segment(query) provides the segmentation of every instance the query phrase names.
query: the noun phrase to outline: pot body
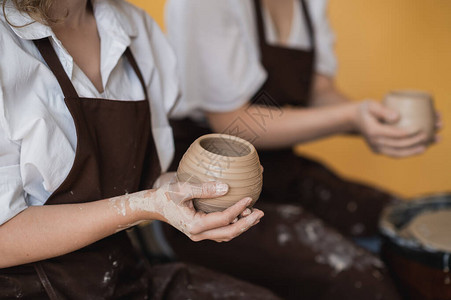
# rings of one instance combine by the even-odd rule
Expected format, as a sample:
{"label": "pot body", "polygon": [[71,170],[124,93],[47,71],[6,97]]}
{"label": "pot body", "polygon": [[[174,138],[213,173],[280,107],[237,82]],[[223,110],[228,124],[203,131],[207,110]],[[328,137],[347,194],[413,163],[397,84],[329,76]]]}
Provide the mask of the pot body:
{"label": "pot body", "polygon": [[401,90],[391,92],[385,97],[384,102],[385,106],[399,112],[400,118],[396,125],[401,128],[414,128],[423,131],[428,136],[428,142],[432,142],[434,140],[436,119],[433,99],[432,95],[425,92],[417,91]]}
{"label": "pot body", "polygon": [[229,184],[229,190],[227,194],[218,198],[200,199],[195,199],[194,204],[197,209],[208,213],[218,211],[223,211],[245,197],[251,197],[253,200],[251,206],[256,202],[261,192],[262,186],[262,171],[258,155],[254,146],[248,142],[240,138],[234,136],[223,134],[209,134],[201,137],[194,141],[184,155],[179,164],[177,172],[178,181],[184,182],[199,183],[203,182],[216,181]]}

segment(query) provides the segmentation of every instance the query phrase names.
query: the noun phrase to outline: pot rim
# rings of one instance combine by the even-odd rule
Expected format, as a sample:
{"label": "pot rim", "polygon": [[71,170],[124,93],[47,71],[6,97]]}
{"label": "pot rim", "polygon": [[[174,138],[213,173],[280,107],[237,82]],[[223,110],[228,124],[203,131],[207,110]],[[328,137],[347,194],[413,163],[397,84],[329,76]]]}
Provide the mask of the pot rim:
{"label": "pot rim", "polygon": [[258,175],[262,173],[261,168],[260,162],[257,160],[251,164],[247,164],[242,166],[230,163],[230,165],[224,168],[206,163],[203,164],[197,163],[188,156],[183,159],[183,164],[179,164],[179,168],[188,168],[194,171],[203,170],[213,173],[232,175],[241,175],[254,176]]}
{"label": "pot rim", "polygon": [[[210,134],[204,135],[198,138],[194,141],[192,145],[199,148],[215,157],[230,158],[232,158],[236,160],[246,160],[253,156],[258,155],[256,150],[254,146],[249,142],[237,136],[230,135],[221,133],[212,133],[214,134]],[[215,138],[220,139],[231,140],[239,143],[246,146],[250,151],[246,155],[240,156],[228,156],[215,153],[208,150],[201,146],[200,142],[206,139],[210,139],[211,138]]]}
{"label": "pot rim", "polygon": [[400,96],[407,97],[411,97],[414,99],[424,99],[433,100],[434,97],[432,93],[428,91],[424,90],[406,89],[398,89],[394,90],[390,90],[387,94],[386,97],[390,96],[394,96],[398,97]]}

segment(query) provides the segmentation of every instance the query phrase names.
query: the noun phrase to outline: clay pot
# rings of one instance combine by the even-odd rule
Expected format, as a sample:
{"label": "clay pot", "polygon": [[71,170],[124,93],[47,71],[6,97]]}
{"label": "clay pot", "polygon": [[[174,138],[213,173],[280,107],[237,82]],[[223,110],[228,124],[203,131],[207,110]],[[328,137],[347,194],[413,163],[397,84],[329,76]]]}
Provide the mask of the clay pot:
{"label": "clay pot", "polygon": [[401,128],[415,128],[421,130],[427,134],[429,143],[434,140],[436,118],[432,95],[426,92],[407,90],[391,91],[385,98],[384,105],[399,112],[400,114],[400,119],[396,125]]}
{"label": "clay pot", "polygon": [[178,180],[184,182],[199,183],[203,182],[216,181],[227,183],[229,186],[229,190],[227,194],[218,198],[206,199],[195,199],[194,204],[195,208],[208,213],[218,211],[223,211],[245,197],[251,197],[253,200],[251,206],[256,202],[261,192],[262,184],[262,171],[258,155],[254,146],[250,143],[238,137],[224,134],[209,134],[201,137],[194,141],[184,155],[179,164],[177,172]]}

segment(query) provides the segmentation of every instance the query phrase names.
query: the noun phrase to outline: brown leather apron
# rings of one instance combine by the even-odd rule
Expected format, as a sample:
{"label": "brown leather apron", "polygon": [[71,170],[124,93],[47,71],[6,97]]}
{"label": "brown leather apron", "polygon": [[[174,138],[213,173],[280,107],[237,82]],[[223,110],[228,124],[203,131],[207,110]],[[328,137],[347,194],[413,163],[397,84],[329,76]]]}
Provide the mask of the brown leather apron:
{"label": "brown leather apron", "polygon": [[[269,288],[287,299],[398,299],[398,295],[383,265],[377,257],[352,243],[345,236],[362,236],[376,234],[379,214],[385,204],[393,199],[390,195],[369,187],[342,179],[320,163],[297,155],[290,148],[272,151],[258,151],[264,170],[264,181],[262,194],[256,206],[265,212],[265,216],[259,224],[241,236],[227,243],[218,245],[211,242],[192,243],[177,232],[165,226],[165,234],[178,258],[212,268]],[[251,102],[256,105],[289,106],[304,107],[308,106],[314,73],[315,51],[315,41],[312,21],[305,0],[301,0],[302,13],[306,21],[312,50],[291,49],[267,43],[260,0],[254,0],[262,63],[268,74],[267,80]],[[194,139],[211,131],[188,119],[172,121],[176,144],[176,157],[171,169],[175,170],[182,155]],[[352,261],[346,269],[337,273],[336,265],[330,259],[338,258],[339,262],[350,261],[342,251],[344,248],[347,253],[354,253]],[[263,92],[272,99],[261,97]],[[362,268],[361,261],[366,262]]]}
{"label": "brown leather apron", "polygon": [[[0,299],[149,299],[180,299],[184,297],[195,299],[212,299],[212,295],[216,295],[219,299],[247,299],[239,295],[247,295],[252,299],[277,299],[269,291],[199,267],[186,265],[181,263],[163,265],[150,268],[142,254],[134,249],[126,233],[122,231],[79,250],[62,256],[38,262],[0,270]],[[71,171],[63,183],[49,198],[45,205],[81,203],[104,199],[151,188],[161,171],[155,146],[150,127],[150,112],[146,89],[143,78],[131,51],[127,47],[125,55],[139,78],[147,98],[141,101],[120,101],[101,99],[80,98],[77,94],[48,39],[34,41],[41,54],[56,77],[63,91],[66,104],[74,120],[77,134],[77,145],[75,158]]]}
{"label": "brown leather apron", "polygon": [[[275,102],[265,102],[264,105],[271,105],[284,106],[288,105],[295,106],[307,106],[309,101],[314,71],[315,53],[315,40],[312,21],[304,0],[300,1],[302,6],[302,14],[306,22],[311,50],[302,50],[289,48],[277,45],[270,45],[267,41],[261,4],[259,0],[254,0],[258,33],[258,38],[262,64],[267,72],[267,79],[261,89],[274,98]],[[258,98],[254,98],[253,101],[258,103]]]}

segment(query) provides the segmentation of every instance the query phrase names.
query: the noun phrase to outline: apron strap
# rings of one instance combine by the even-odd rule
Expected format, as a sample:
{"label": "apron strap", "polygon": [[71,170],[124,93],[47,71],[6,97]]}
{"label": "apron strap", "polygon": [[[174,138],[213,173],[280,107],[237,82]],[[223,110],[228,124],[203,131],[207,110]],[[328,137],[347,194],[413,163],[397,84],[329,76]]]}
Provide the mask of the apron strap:
{"label": "apron strap", "polygon": [[[254,0],[254,5],[256,12],[257,25],[259,42],[260,43],[260,47],[266,45],[266,32],[264,24],[263,15],[262,11],[261,0]],[[302,13],[305,19],[309,36],[309,40],[311,44],[312,49],[316,49],[315,48],[314,29],[311,17],[305,0],[300,0],[301,4]]]}
{"label": "apron strap", "polygon": [[135,59],[129,47],[127,47],[125,51],[125,55],[129,61],[129,62],[137,75],[140,82],[142,86],[146,99],[149,99],[145,82],[141,72]]}
{"label": "apron strap", "polygon": [[56,293],[47,276],[40,262],[37,262],[33,264],[33,265],[44,288],[46,292],[50,299],[51,300],[58,300],[57,294]]}
{"label": "apron strap", "polygon": [[300,0],[300,1],[302,5],[302,11],[307,24],[308,34],[309,34],[309,38],[311,45],[313,51],[316,48],[315,41],[314,29],[312,20],[306,3],[305,0]]}
{"label": "apron strap", "polygon": [[50,42],[49,38],[42,38],[44,39],[32,40],[38,49],[48,66],[55,76],[66,98],[78,98],[78,95],[74,87],[66,73],[53,47]]}
{"label": "apron strap", "polygon": [[[47,64],[52,72],[55,76],[66,98],[77,98],[79,97],[72,83],[66,73],[48,37],[43,39],[33,40],[34,43]],[[148,99],[147,90],[142,74],[132,53],[128,46],[125,51],[125,54],[137,76],[143,88],[146,99]]]}
{"label": "apron strap", "polygon": [[264,24],[263,17],[261,2],[260,0],[254,0],[254,5],[256,14],[257,24],[258,35],[260,47],[260,49],[264,46],[266,45],[266,32]]}

